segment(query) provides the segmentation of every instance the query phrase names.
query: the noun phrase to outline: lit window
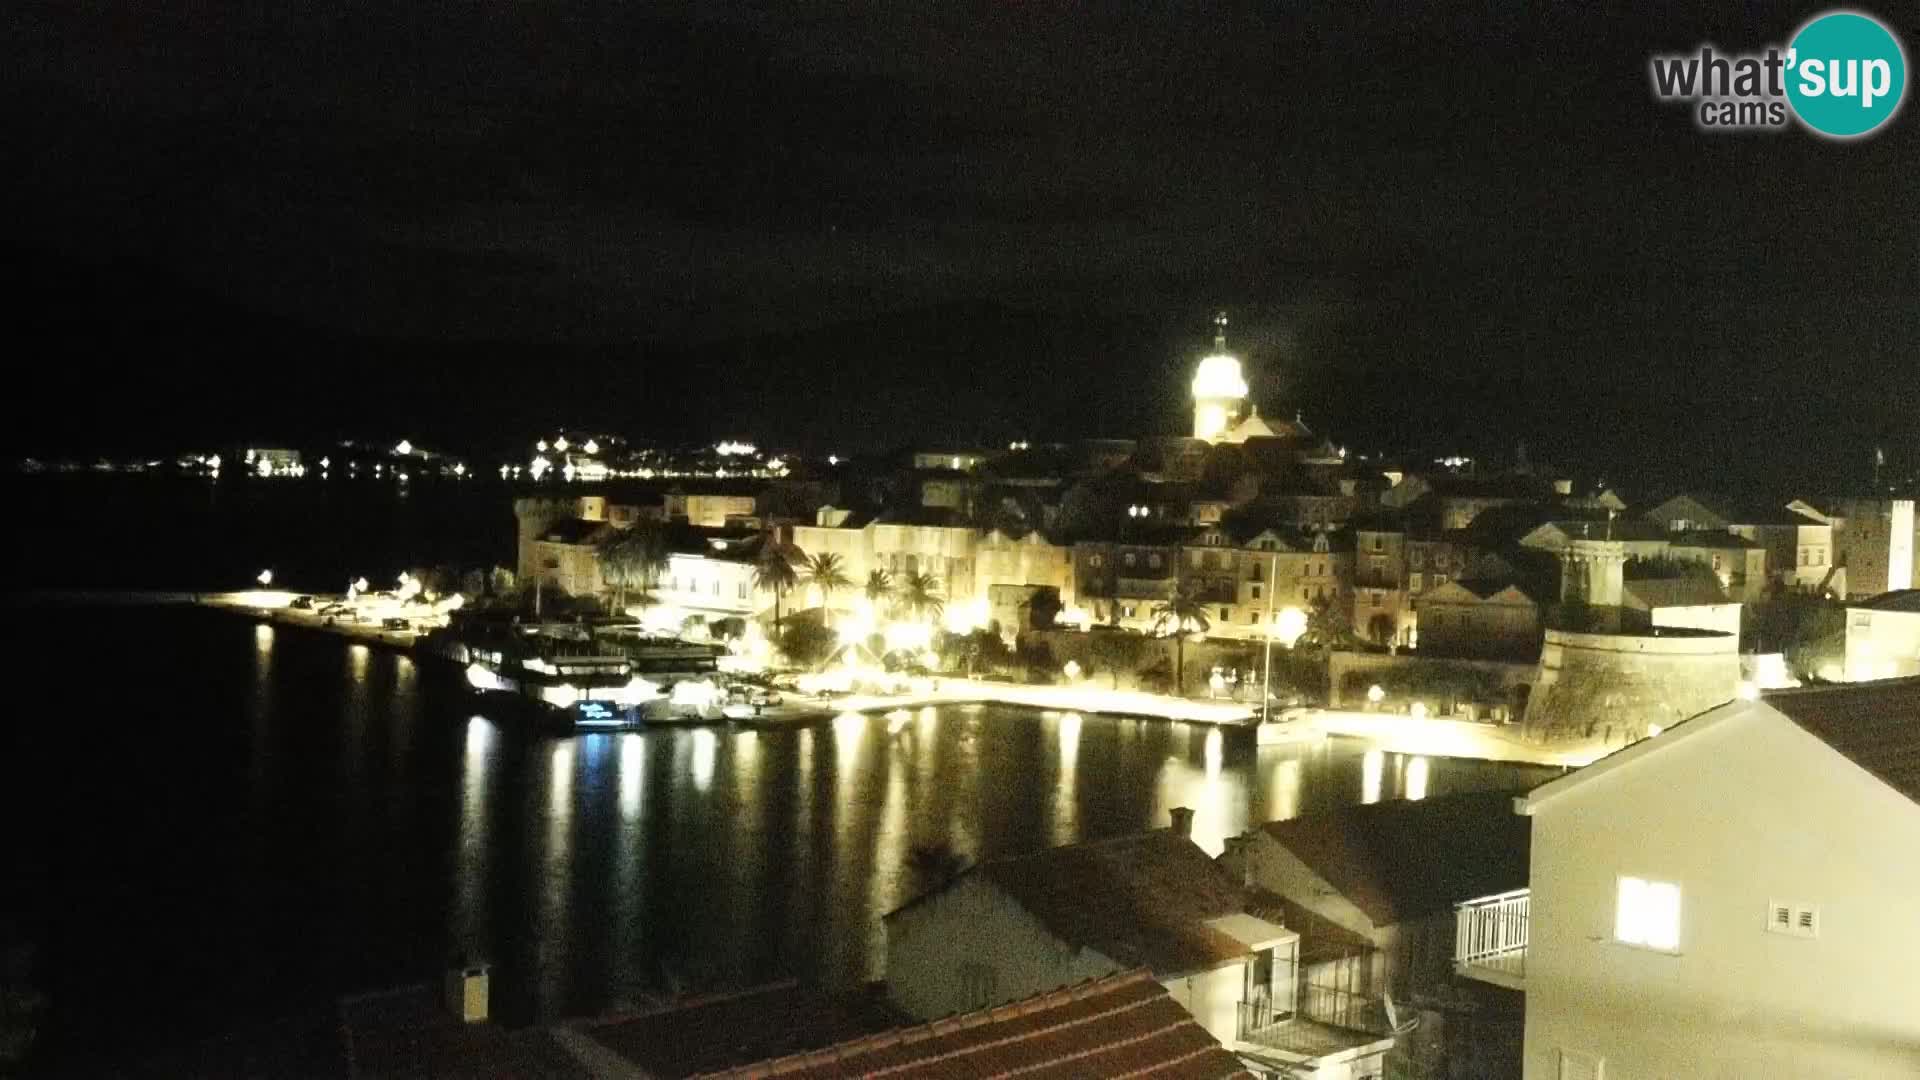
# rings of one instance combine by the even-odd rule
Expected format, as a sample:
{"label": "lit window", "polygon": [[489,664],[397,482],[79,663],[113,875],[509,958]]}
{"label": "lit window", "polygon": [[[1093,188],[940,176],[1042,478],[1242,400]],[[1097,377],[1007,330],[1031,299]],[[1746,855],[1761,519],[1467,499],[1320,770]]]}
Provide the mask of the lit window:
{"label": "lit window", "polygon": [[1620,877],[1618,881],[1615,939],[1623,943],[1668,952],[1678,951],[1682,894],[1677,884],[1646,880],[1633,877]]}
{"label": "lit window", "polygon": [[1136,554],[1129,552],[1124,555],[1124,562],[1127,567],[1133,567],[1136,563]]}

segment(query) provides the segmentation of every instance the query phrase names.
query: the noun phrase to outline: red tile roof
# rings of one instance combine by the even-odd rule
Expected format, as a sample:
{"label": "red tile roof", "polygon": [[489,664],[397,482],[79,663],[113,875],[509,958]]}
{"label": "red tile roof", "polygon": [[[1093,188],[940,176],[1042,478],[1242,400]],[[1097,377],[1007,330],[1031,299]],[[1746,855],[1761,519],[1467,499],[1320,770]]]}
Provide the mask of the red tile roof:
{"label": "red tile roof", "polygon": [[684,1001],[660,1010],[583,1025],[581,1032],[657,1077],[682,1077],[720,1071],[844,1042],[895,1027],[903,1019],[884,1007],[877,998],[863,995],[832,996],[786,981],[734,993],[712,995]]}
{"label": "red tile roof", "polygon": [[975,871],[1000,888],[1058,937],[1075,945],[1094,949],[1124,966],[1143,965],[1163,978],[1208,969],[1249,954],[1245,944],[1205,924],[1208,920],[1248,911],[1247,891],[1186,836],[1169,829],[1060,847],[984,864]]}
{"label": "red tile roof", "polygon": [[264,1026],[239,1030],[203,1042],[162,1051],[113,1073],[136,1077],[252,1078],[256,1077],[345,1078],[435,1078],[439,1080],[587,1080],[594,1074],[573,1058],[545,1027],[511,1028],[494,1023],[464,1024],[443,1008],[438,987],[422,985],[343,997],[333,1009],[313,1008]]}
{"label": "red tile roof", "polygon": [[339,1005],[341,1027],[353,1077],[518,1078],[525,1080],[571,1080],[592,1075],[568,1054],[545,1028],[511,1028],[492,1023],[464,1024],[445,1011],[436,988],[421,986],[344,998]]}
{"label": "red tile roof", "polygon": [[926,1078],[1031,1077],[1045,1080],[1088,1077],[1181,1080],[1251,1079],[1251,1074],[1145,971],[1136,969],[998,1007],[708,1075],[805,1080],[846,1077]]}
{"label": "red tile roof", "polygon": [[1871,598],[1855,602],[1850,602],[1847,606],[1852,608],[1909,613],[1920,613],[1920,589],[1905,589],[1880,594]]}
{"label": "red tile roof", "polygon": [[1356,806],[1267,824],[1261,828],[1380,926],[1448,910],[1455,902],[1527,886],[1531,824],[1514,813],[1511,792],[1483,792]]}
{"label": "red tile roof", "polygon": [[1773,692],[1764,695],[1763,702],[1914,802],[1920,803],[1920,678],[1906,678]]}

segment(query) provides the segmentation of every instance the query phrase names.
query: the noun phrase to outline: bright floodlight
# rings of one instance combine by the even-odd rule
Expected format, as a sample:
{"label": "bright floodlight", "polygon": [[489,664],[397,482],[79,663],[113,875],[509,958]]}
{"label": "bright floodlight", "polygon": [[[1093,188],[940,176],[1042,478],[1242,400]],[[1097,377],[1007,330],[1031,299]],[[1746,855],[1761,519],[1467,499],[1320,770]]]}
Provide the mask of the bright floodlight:
{"label": "bright floodlight", "polygon": [[395,454],[402,456],[407,456],[412,454],[413,448],[409,440],[403,439],[395,446]]}
{"label": "bright floodlight", "polygon": [[269,569],[263,569],[256,577],[256,581],[263,586],[271,585],[273,578],[273,572]]}
{"label": "bright floodlight", "polygon": [[1195,398],[1204,399],[1238,399],[1247,397],[1248,387],[1243,377],[1239,359],[1227,354],[1215,354],[1202,360],[1192,384],[1192,391]]}
{"label": "bright floodlight", "polygon": [[1367,692],[1367,697],[1370,703],[1377,704],[1383,700],[1385,695],[1383,689],[1380,685],[1376,684],[1370,687]]}
{"label": "bright floodlight", "polygon": [[1308,619],[1306,614],[1301,608],[1289,606],[1276,614],[1273,635],[1281,644],[1292,647],[1308,628]]}

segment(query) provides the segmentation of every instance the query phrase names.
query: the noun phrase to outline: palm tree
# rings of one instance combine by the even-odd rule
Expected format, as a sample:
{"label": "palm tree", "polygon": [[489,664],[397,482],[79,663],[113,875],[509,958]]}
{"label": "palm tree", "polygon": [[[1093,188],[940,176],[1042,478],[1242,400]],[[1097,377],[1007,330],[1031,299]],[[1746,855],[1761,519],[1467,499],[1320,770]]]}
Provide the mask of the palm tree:
{"label": "palm tree", "polygon": [[597,551],[601,575],[616,591],[612,601],[615,610],[625,609],[627,603],[626,590],[632,585],[651,590],[667,560],[664,538],[658,529],[649,523],[613,531],[602,540]]}
{"label": "palm tree", "polygon": [[805,558],[803,565],[805,569],[804,582],[820,591],[824,620],[830,623],[831,599],[834,592],[852,587],[852,582],[845,572],[842,557],[834,553],[824,553]]}
{"label": "palm tree", "polygon": [[783,544],[769,537],[763,545],[753,573],[753,584],[757,590],[773,593],[775,614],[774,622],[775,640],[779,638],[781,619],[781,601],[784,595],[798,584],[798,577]]}
{"label": "palm tree", "polygon": [[640,579],[639,583],[643,589],[650,591],[657,587],[660,578],[669,566],[669,555],[667,535],[661,523],[652,521],[639,521],[627,530],[630,545],[634,552]]}
{"label": "palm tree", "polygon": [[1172,595],[1154,608],[1153,628],[1156,634],[1165,633],[1170,626],[1176,642],[1176,696],[1184,694],[1184,643],[1190,628],[1203,633],[1211,627],[1204,604],[1196,588],[1190,581],[1177,582]]}
{"label": "palm tree", "polygon": [[883,568],[870,571],[864,587],[865,596],[872,606],[876,614],[880,613],[884,607],[890,605],[895,596],[895,585],[892,575]]}
{"label": "palm tree", "polygon": [[917,572],[906,576],[900,586],[899,604],[915,618],[930,621],[938,621],[944,613],[944,599],[940,594],[940,580],[929,573]]}
{"label": "palm tree", "polygon": [[1295,642],[1296,647],[1304,646],[1326,650],[1353,640],[1353,632],[1350,617],[1344,605],[1338,602],[1336,598],[1322,596],[1313,600],[1307,615],[1306,629]]}

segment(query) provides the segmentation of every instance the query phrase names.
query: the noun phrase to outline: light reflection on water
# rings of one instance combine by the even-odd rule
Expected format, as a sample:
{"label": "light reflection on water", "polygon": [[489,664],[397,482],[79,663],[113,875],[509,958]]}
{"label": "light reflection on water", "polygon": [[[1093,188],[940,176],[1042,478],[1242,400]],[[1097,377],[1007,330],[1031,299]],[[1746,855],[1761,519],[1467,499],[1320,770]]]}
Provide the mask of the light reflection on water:
{"label": "light reflection on water", "polygon": [[[107,853],[60,897],[73,941],[142,904],[166,907],[164,940],[142,960],[141,981],[182,986],[167,1020],[199,1007],[210,1031],[273,990],[283,997],[256,1007],[277,1014],[296,993],[344,993],[433,979],[452,954],[492,961],[494,1014],[509,1022],[589,1013],[678,987],[698,992],[791,977],[848,987],[882,973],[882,914],[929,887],[929,864],[978,861],[1167,825],[1171,807],[1194,808],[1194,838],[1210,852],[1252,824],[1343,805],[1491,787],[1524,789],[1553,771],[1366,753],[1352,742],[1260,748],[1247,731],[976,705],[918,708],[901,717],[850,715],[797,730],[661,727],[642,732],[558,738],[538,733],[469,693],[455,669],[289,626],[265,627],[210,613],[202,620],[154,616],[154,636],[187,635],[194,663],[153,655],[137,675],[202,723],[151,725],[130,733],[141,753],[107,754],[100,798],[116,805],[111,833],[75,820],[65,833],[73,849]],[[129,959],[105,937],[85,970],[90,983],[122,978]],[[169,856],[149,869],[122,855],[131,841]],[[35,760],[50,775],[67,762]],[[916,860],[917,847],[948,855]]]}
{"label": "light reflection on water", "polygon": [[[1216,855],[1228,837],[1264,821],[1346,804],[1492,787],[1523,788],[1541,777],[1541,770],[1384,754],[1343,742],[1259,748],[1247,731],[978,706],[917,711],[905,725],[881,715],[844,714],[816,728],[797,730],[658,729],[637,733],[554,739],[472,718],[465,727],[457,858],[452,861],[453,944],[474,956],[531,956],[531,987],[496,986],[508,1014],[559,1016],[674,985],[700,990],[794,975],[840,986],[879,976],[885,958],[880,916],[925,888],[909,856],[916,845],[944,846],[968,863],[1061,843],[1167,825],[1173,807],[1193,808],[1195,842]],[[504,878],[521,881],[534,902],[513,922],[491,917],[484,899]],[[501,797],[523,800],[524,817],[487,806]],[[821,739],[832,741],[828,773],[818,772]]]}

